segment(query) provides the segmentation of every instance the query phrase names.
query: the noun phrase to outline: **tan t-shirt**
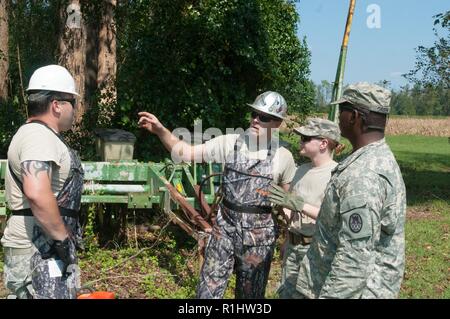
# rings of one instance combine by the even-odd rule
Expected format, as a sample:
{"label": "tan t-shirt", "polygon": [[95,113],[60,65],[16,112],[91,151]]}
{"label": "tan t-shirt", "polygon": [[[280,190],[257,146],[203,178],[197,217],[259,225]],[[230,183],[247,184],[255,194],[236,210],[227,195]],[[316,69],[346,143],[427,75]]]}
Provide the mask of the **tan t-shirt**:
{"label": "tan t-shirt", "polygon": [[[291,152],[282,146],[272,146],[271,152],[273,152],[272,169],[272,173],[274,182],[281,185],[291,183],[295,173],[295,163]],[[240,134],[228,134],[226,135],[219,136],[206,142],[204,150],[204,157],[205,161],[210,161],[220,163],[225,163],[225,161],[230,152],[234,151],[234,146],[239,135]],[[254,150],[249,145],[248,139],[244,139],[245,143],[243,143],[240,152],[244,152],[249,159],[258,159],[262,160],[266,159],[268,151],[267,146],[262,146]]]}
{"label": "tan t-shirt", "polygon": [[[326,165],[319,167],[313,167],[311,162],[302,165],[298,167],[291,185],[290,190],[301,197],[304,201],[304,202],[316,207],[320,207],[324,197],[325,189],[331,177],[331,171],[336,167],[338,163],[333,161]],[[314,219],[303,214],[294,214],[289,229],[289,230],[295,233],[302,233],[305,235],[310,236],[314,229],[315,220]]]}
{"label": "tan t-shirt", "polygon": [[[52,175],[51,186],[55,197],[62,188],[65,181],[69,174],[71,161],[68,149],[64,143],[53,133],[47,128],[40,124],[35,123],[31,123],[21,126],[14,136],[10,144],[8,151],[8,163],[16,176],[17,176],[22,183],[21,168],[21,163],[28,160],[47,161],[52,162]],[[34,218],[27,216],[11,216],[8,220],[1,242],[5,247],[24,248],[31,247],[32,232],[34,224]],[[29,203],[14,179],[11,175],[8,168],[5,175],[6,197],[8,207],[12,210],[17,210],[31,207]]]}

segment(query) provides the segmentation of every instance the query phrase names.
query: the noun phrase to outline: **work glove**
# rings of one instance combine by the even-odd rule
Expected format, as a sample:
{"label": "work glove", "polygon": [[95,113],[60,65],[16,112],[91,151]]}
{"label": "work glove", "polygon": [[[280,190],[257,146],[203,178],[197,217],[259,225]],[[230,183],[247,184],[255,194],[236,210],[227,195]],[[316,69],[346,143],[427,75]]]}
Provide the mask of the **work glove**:
{"label": "work glove", "polygon": [[281,206],[292,210],[293,211],[302,211],[304,206],[304,201],[298,196],[292,193],[286,191],[278,185],[272,184],[269,188],[269,196],[268,194],[269,199],[273,204]]}
{"label": "work glove", "polygon": [[70,241],[68,236],[67,238],[62,241],[58,240],[54,240],[53,247],[52,247],[56,255],[63,263],[62,275],[64,278],[67,274],[67,270],[68,266],[75,263],[71,255],[70,248]]}

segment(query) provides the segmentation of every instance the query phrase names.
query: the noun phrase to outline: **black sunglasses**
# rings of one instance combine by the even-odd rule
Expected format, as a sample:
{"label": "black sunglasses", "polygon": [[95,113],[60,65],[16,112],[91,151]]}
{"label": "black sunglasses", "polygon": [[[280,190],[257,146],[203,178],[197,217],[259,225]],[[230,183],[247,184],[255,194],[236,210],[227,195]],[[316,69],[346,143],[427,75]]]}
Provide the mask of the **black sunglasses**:
{"label": "black sunglasses", "polygon": [[279,119],[275,117],[262,114],[255,111],[253,111],[251,112],[251,116],[254,120],[254,118],[258,117],[260,122],[269,123],[267,122],[274,121],[279,121]]}
{"label": "black sunglasses", "polygon": [[301,142],[306,142],[304,143],[311,141],[313,139],[323,139],[322,137],[318,136],[306,136],[302,135],[301,138]]}

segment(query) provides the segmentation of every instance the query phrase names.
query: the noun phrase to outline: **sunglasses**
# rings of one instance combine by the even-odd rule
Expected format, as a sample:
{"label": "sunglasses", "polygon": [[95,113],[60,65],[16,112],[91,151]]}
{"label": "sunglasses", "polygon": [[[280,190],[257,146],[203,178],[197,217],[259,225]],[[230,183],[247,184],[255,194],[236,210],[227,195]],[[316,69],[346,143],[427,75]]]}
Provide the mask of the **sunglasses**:
{"label": "sunglasses", "polygon": [[306,143],[312,140],[313,139],[323,139],[322,137],[316,136],[306,136],[302,135],[300,139],[302,140],[300,141]]}
{"label": "sunglasses", "polygon": [[252,120],[253,119],[257,117],[258,117],[259,121],[265,123],[267,123],[273,121],[277,121],[281,120],[275,117],[266,115],[253,111],[251,113]]}

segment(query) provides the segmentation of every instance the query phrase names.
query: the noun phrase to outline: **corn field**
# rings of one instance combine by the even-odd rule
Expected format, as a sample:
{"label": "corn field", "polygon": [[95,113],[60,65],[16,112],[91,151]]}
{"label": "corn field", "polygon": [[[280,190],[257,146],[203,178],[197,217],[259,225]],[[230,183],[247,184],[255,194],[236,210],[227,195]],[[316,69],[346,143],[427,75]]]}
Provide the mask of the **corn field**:
{"label": "corn field", "polygon": [[450,137],[450,117],[442,118],[424,118],[394,117],[389,118],[386,133],[386,135],[418,135],[423,136]]}
{"label": "corn field", "polygon": [[[450,117],[435,118],[431,117],[419,117],[397,116],[393,116],[388,119],[386,135],[416,135],[423,136],[450,137]],[[301,126],[304,121],[300,116],[288,116],[287,121],[283,123],[280,129],[283,133],[290,133],[294,127]],[[316,114],[307,117],[315,117],[328,118],[328,114]]]}

